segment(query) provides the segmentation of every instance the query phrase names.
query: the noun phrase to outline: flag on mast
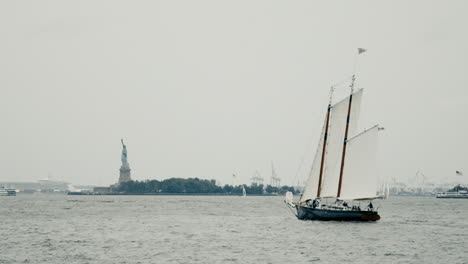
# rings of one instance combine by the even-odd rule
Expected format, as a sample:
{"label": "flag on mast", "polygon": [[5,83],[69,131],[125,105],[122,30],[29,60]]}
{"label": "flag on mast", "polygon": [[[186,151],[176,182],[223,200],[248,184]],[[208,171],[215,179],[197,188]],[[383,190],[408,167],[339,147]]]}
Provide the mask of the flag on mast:
{"label": "flag on mast", "polygon": [[367,50],[362,48],[358,48],[358,54],[360,54],[366,52]]}
{"label": "flag on mast", "polygon": [[457,174],[455,175],[462,176],[463,176],[463,173],[462,172],[457,170],[455,173]]}

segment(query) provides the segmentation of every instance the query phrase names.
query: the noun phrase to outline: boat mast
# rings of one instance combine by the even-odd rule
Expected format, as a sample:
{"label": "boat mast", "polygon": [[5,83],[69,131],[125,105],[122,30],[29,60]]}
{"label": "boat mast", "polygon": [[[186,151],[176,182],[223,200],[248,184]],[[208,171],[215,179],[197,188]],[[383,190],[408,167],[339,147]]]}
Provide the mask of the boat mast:
{"label": "boat mast", "polygon": [[330,98],[329,103],[327,108],[327,112],[325,128],[323,146],[322,150],[321,161],[319,179],[317,190],[317,197],[320,197],[321,191],[322,177],[323,175],[324,163],[326,148],[327,138],[329,123],[329,119],[332,106],[331,107],[333,91],[333,85],[330,89]]}
{"label": "boat mast", "polygon": [[338,186],[337,199],[340,197],[341,191],[343,174],[345,157],[346,153],[347,141],[349,125],[350,117],[352,102],[353,91],[354,89],[355,75],[352,76],[351,86],[350,84],[351,91],[349,99],[348,111],[347,115],[345,132],[343,146],[342,156],[340,172],[339,182]]}

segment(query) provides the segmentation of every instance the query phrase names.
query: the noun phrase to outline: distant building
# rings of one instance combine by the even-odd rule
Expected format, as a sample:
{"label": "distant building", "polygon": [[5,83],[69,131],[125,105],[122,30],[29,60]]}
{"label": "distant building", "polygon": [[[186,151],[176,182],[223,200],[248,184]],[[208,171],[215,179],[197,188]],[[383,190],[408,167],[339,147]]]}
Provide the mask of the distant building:
{"label": "distant building", "polygon": [[48,176],[46,179],[42,179],[37,181],[38,182],[40,186],[39,189],[44,192],[51,191],[67,191],[69,183],[63,181],[50,179]]}
{"label": "distant building", "polygon": [[120,168],[120,175],[118,183],[120,184],[121,183],[131,181],[131,170],[128,161],[127,150],[126,146],[123,141],[123,139],[121,139],[122,147],[123,147],[121,157],[122,164]]}

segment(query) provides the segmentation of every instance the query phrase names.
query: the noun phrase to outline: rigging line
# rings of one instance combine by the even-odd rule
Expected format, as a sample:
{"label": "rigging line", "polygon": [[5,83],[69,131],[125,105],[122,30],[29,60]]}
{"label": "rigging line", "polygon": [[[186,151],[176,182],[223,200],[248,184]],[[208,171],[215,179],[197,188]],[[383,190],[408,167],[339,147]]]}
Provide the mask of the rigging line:
{"label": "rigging line", "polygon": [[[314,136],[316,135],[314,135],[310,137],[305,150],[303,154],[295,175],[293,179],[293,183],[297,181],[295,180],[299,180],[299,174],[301,170],[305,160],[305,158],[310,150],[311,149],[312,141],[313,141],[315,137]],[[325,111],[325,110],[322,109],[320,115],[321,116],[323,116]],[[306,176],[306,179],[303,179],[303,181],[306,181],[310,173],[308,172]],[[319,140],[317,144],[318,145],[320,141],[321,135],[322,133],[320,132],[319,136]],[[318,122],[319,126],[318,124],[319,128],[322,125],[321,122]],[[316,131],[318,130],[313,130]]]}
{"label": "rigging line", "polygon": [[296,217],[298,216],[297,212],[294,211],[289,204],[287,204],[286,200],[285,202],[287,205],[287,206]]}
{"label": "rigging line", "polygon": [[357,54],[355,54],[354,62],[353,71],[353,76],[354,76],[356,72],[358,59],[359,55],[359,53]]}
{"label": "rigging line", "polygon": [[[305,151],[302,157],[293,180],[293,183],[297,181],[295,180],[299,180],[299,174],[301,170],[305,160],[305,158],[307,155],[310,149],[310,147],[312,144],[312,139],[311,137],[308,143]],[[302,179],[302,183],[303,182],[307,179]]]}
{"label": "rigging line", "polygon": [[367,129],[366,129],[363,131],[347,139],[347,142],[349,142],[354,139],[362,135],[371,130],[379,127],[378,123],[377,125],[375,125]]}
{"label": "rigging line", "polygon": [[340,86],[344,84],[347,84],[352,77],[352,75],[350,75],[343,79],[338,82],[337,82],[330,86],[334,87],[338,87],[342,88]]}

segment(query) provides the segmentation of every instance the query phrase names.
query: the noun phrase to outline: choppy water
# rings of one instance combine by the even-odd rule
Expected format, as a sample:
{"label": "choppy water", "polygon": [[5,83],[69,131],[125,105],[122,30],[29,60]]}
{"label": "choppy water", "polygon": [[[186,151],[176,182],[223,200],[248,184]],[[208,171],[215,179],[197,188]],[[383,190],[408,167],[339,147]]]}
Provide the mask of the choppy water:
{"label": "choppy water", "polygon": [[459,200],[407,197],[394,197],[382,202],[380,211],[383,220],[373,223],[317,222],[297,220],[283,203],[281,197],[162,196],[73,196],[36,194],[13,197],[0,197],[2,213],[0,220],[0,263],[311,263],[336,263],[340,262],[363,263],[468,263],[468,200]]}

